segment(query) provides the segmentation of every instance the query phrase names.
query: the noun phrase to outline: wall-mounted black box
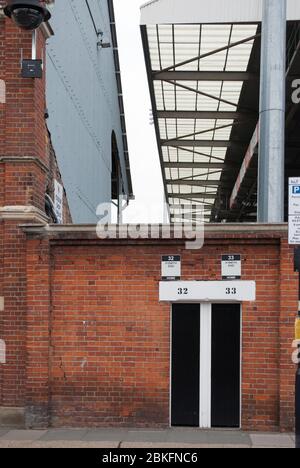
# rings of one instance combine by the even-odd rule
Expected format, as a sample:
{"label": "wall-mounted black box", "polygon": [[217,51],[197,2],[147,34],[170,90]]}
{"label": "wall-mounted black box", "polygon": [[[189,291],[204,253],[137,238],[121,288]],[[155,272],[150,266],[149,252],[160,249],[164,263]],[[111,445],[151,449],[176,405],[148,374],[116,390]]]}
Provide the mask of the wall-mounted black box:
{"label": "wall-mounted black box", "polygon": [[22,60],[22,71],[21,76],[24,78],[42,78],[43,74],[43,70],[42,67],[43,63],[42,60],[38,59],[37,60],[31,59],[26,59]]}

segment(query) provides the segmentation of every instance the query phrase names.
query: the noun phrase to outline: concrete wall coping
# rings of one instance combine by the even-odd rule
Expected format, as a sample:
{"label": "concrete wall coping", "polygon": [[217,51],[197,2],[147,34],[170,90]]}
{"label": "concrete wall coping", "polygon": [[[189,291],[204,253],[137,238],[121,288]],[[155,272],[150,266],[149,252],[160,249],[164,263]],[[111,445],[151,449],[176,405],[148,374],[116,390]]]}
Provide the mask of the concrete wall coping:
{"label": "concrete wall coping", "polygon": [[[185,228],[183,236],[179,234],[173,226],[159,224],[145,225],[141,225],[141,228],[151,230],[152,234],[151,237],[136,240],[126,237],[127,230],[135,225],[110,225],[108,228],[108,234],[107,239],[99,238],[96,232],[96,225],[33,225],[27,224],[20,226],[29,238],[47,238],[50,240],[98,240],[103,242],[108,241],[121,241],[125,242],[129,240],[137,242],[141,240],[148,242],[160,240],[164,242],[172,240],[183,241],[192,237],[193,229]],[[231,237],[233,236],[251,238],[279,238],[286,237],[288,232],[288,226],[286,223],[282,224],[268,224],[247,223],[243,224],[210,224],[205,226],[205,237]],[[169,229],[171,234],[169,238],[163,238],[162,233],[163,229]],[[112,237],[117,231],[117,238]]]}

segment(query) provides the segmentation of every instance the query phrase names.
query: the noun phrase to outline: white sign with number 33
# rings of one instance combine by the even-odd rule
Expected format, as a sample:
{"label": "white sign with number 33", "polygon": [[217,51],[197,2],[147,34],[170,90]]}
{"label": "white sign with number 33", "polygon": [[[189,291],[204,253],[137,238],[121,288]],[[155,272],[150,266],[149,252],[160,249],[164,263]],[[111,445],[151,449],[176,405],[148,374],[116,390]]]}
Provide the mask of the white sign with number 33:
{"label": "white sign with number 33", "polygon": [[188,282],[177,281],[173,282],[160,282],[159,300],[163,302],[244,302],[249,301],[251,302],[256,300],[256,283],[253,281],[193,281]]}

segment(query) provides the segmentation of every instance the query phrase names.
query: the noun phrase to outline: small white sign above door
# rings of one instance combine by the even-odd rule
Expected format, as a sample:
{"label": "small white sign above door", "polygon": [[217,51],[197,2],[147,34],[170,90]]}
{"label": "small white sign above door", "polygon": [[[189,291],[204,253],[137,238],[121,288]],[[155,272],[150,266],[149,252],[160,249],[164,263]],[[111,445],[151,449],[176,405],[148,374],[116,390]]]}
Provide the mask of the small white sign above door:
{"label": "small white sign above door", "polygon": [[256,283],[253,281],[201,281],[191,281],[189,282],[175,281],[173,282],[160,282],[159,295],[159,300],[162,302],[231,302],[244,302],[249,301],[251,302],[256,300]]}
{"label": "small white sign above door", "polygon": [[241,279],[242,272],[241,261],[241,255],[223,255],[222,258],[222,279],[225,280],[237,280]]}
{"label": "small white sign above door", "polygon": [[181,276],[181,257],[177,255],[171,255],[167,256],[163,256],[162,259],[162,279],[165,281],[171,281],[180,280]]}

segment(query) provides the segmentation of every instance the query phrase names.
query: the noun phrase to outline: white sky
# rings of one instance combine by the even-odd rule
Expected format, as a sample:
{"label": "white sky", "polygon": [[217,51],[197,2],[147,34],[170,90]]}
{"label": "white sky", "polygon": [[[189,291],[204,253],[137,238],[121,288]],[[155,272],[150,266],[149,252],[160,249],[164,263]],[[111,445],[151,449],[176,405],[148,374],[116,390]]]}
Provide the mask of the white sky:
{"label": "white sky", "polygon": [[121,70],[129,149],[129,153],[133,183],[133,188],[136,200],[130,203],[124,214],[124,222],[154,223],[163,221],[163,211],[164,191],[155,134],[154,126],[150,124],[150,114],[151,104],[139,25],[140,19],[140,7],[147,0],[114,0]]}

